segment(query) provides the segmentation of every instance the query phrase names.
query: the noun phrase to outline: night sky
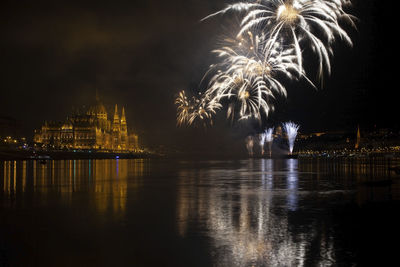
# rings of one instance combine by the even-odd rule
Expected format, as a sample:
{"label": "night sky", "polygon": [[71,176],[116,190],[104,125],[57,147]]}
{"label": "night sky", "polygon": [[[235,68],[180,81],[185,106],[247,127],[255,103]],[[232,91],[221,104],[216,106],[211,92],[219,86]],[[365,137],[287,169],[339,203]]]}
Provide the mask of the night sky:
{"label": "night sky", "polygon": [[[0,28],[1,34],[0,115],[13,117],[21,122],[23,134],[32,139],[34,128],[39,128],[44,120],[63,120],[76,107],[93,104],[96,88],[104,104],[112,112],[114,105],[125,106],[128,124],[138,132],[141,142],[148,146],[166,145],[172,147],[192,149],[207,146],[216,149],[223,138],[227,143],[239,141],[238,136],[252,129],[252,125],[232,126],[225,122],[223,113],[212,129],[194,128],[176,128],[176,110],[174,99],[179,91],[185,89],[196,89],[208,65],[215,61],[209,50],[216,47],[219,36],[226,27],[229,16],[198,22],[201,18],[224,7],[230,1],[214,0],[199,0],[171,1],[149,0],[138,1],[7,1],[2,3]],[[357,30],[346,28],[354,43],[354,47],[350,48],[343,42],[337,42],[335,46],[331,77],[325,77],[323,87],[317,91],[302,81],[286,84],[289,98],[279,105],[270,120],[292,120],[302,125],[302,132],[330,129],[353,129],[358,124],[365,129],[373,127],[399,127],[396,92],[395,73],[396,68],[391,62],[398,64],[395,58],[395,37],[394,8],[386,7],[386,1],[376,0],[357,0],[348,12],[359,17]]]}

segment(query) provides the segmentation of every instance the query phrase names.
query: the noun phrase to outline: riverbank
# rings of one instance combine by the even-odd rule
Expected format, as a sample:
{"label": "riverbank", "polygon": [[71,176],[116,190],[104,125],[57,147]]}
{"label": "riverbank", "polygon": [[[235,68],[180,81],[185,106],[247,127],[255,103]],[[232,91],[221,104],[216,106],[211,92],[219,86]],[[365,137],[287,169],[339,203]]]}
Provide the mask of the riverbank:
{"label": "riverbank", "polygon": [[91,151],[38,151],[16,150],[10,150],[8,151],[0,151],[0,160],[41,160],[52,159],[56,160],[79,159],[112,159],[119,158],[123,159],[146,158],[157,158],[162,156],[154,153],[144,152],[113,152]]}
{"label": "riverbank", "polygon": [[325,151],[321,152],[317,151],[309,151],[305,152],[299,152],[295,153],[298,157],[299,158],[381,158],[400,159],[400,152],[398,151],[390,151],[380,152],[374,151],[370,152],[360,151],[339,151],[341,152],[333,151]]}

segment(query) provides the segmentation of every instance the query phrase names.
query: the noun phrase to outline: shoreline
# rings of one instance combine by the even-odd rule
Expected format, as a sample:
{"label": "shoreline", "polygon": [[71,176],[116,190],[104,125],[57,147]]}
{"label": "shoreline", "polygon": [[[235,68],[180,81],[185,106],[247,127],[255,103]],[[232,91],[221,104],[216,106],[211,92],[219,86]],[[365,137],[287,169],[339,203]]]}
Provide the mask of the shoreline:
{"label": "shoreline", "polygon": [[251,156],[245,155],[232,155],[210,154],[170,154],[164,155],[147,152],[111,152],[89,151],[35,151],[13,150],[6,151],[0,151],[0,161],[21,160],[58,160],[81,159],[142,159],[157,158],[174,159],[213,160],[230,160],[253,159],[335,159],[362,159],[375,158],[400,160],[400,154],[398,151],[394,152],[382,152],[364,153],[360,152],[344,153],[314,152],[308,153],[296,152],[291,155],[278,154],[270,156],[268,155],[255,155]]}
{"label": "shoreline", "polygon": [[0,151],[0,161],[19,160],[52,160],[87,159],[135,159],[158,158],[162,156],[152,153],[140,152],[116,152],[80,151],[76,152],[70,151]]}

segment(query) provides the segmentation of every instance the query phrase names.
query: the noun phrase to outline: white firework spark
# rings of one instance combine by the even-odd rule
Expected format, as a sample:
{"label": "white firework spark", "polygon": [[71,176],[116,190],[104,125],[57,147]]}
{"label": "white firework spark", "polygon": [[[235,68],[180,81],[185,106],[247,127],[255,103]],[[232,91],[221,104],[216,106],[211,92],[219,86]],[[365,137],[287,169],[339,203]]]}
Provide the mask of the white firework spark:
{"label": "white firework spark", "polygon": [[294,142],[296,138],[298,131],[298,130],[300,126],[292,122],[285,122],[287,123],[283,123],[283,127],[286,133],[288,140],[289,150],[290,154],[293,152]]}
{"label": "white firework spark", "polygon": [[[241,28],[237,36],[241,36],[248,31],[251,30],[268,34],[272,44],[276,42],[281,42],[286,45],[294,45],[299,66],[303,65],[302,51],[304,40],[308,40],[312,50],[318,57],[319,61],[319,74],[322,79],[324,66],[329,74],[330,72],[330,61],[329,57],[332,53],[331,45],[337,36],[344,40],[350,45],[353,43],[348,35],[339,24],[340,19],[349,21],[354,26],[354,17],[345,13],[342,7],[350,2],[345,0],[259,0],[257,1],[245,1],[230,5],[224,9],[208,16],[205,19],[218,14],[223,14],[229,11],[235,11],[246,12],[241,22]],[[314,33],[317,32],[322,36],[318,37]]]}
{"label": "white firework spark", "polygon": [[193,96],[189,100],[186,95],[185,91],[181,91],[175,101],[175,103],[177,106],[177,125],[180,126],[184,124],[191,125],[197,120],[207,122],[212,125],[213,124],[212,117],[216,112],[216,110],[220,109],[221,105],[216,98],[212,99],[208,96],[201,96],[201,94],[199,98]]}
{"label": "white firework spark", "polygon": [[270,157],[271,155],[271,150],[273,138],[273,134],[274,128],[272,127],[273,128],[269,128],[265,129],[265,131],[259,135],[259,137],[260,143],[259,143],[261,150],[261,154],[264,155],[264,147],[266,143],[267,143],[269,147]]}
{"label": "white firework spark", "polygon": [[331,72],[330,58],[333,54],[332,45],[338,36],[352,47],[352,42],[345,30],[339,24],[344,21],[355,27],[355,17],[346,13],[343,9],[351,4],[351,0],[246,0],[229,5],[225,8],[208,16],[203,19],[230,12],[238,13],[243,16],[240,25],[236,38],[230,38],[224,47],[212,51],[221,59],[219,63],[212,65],[205,76],[211,75],[206,92],[198,97],[187,98],[183,91],[176,100],[178,107],[177,125],[190,124],[197,120],[212,122],[212,116],[227,103],[227,118],[242,120],[252,118],[261,121],[263,117],[267,117],[274,108],[272,101],[278,93],[286,98],[286,90],[277,77],[285,77],[289,79],[295,79],[304,78],[314,86],[304,73],[303,66],[303,50],[309,48],[318,58],[318,73],[321,80],[324,71]]}
{"label": "white firework spark", "polygon": [[205,94],[214,98],[220,99],[229,99],[229,103],[227,116],[233,120],[235,117],[235,113],[238,113],[238,120],[253,118],[261,120],[262,115],[268,116],[269,112],[274,109],[271,101],[277,93],[286,97],[286,88],[275,78],[279,72],[290,79],[294,79],[298,76],[305,76],[296,62],[293,49],[283,49],[279,43],[271,44],[265,39],[265,35],[254,35],[249,31],[246,36],[239,39],[229,39],[227,44],[219,49],[213,50],[221,60],[221,63],[211,66],[209,73],[215,72],[215,75],[210,79],[209,86]]}
{"label": "white firework spark", "polygon": [[205,96],[195,101],[196,104],[194,110],[190,115],[188,122],[189,126],[191,124],[197,119],[205,123],[209,123],[211,126],[213,123],[212,117],[216,112],[216,110],[221,108],[221,104],[219,103],[217,98],[210,98],[209,96]]}
{"label": "white firework spark", "polygon": [[274,137],[273,136],[274,127],[270,128],[267,128],[264,133],[265,133],[265,140],[267,143],[271,143],[272,142]]}
{"label": "white firework spark", "polygon": [[261,155],[264,155],[264,147],[266,136],[266,134],[265,133],[261,133],[260,135],[259,133],[259,143],[261,150]]}
{"label": "white firework spark", "polygon": [[177,125],[179,126],[188,122],[191,114],[193,111],[194,107],[192,101],[188,100],[185,91],[180,91],[178,96],[175,101],[175,104],[178,105],[177,110]]}

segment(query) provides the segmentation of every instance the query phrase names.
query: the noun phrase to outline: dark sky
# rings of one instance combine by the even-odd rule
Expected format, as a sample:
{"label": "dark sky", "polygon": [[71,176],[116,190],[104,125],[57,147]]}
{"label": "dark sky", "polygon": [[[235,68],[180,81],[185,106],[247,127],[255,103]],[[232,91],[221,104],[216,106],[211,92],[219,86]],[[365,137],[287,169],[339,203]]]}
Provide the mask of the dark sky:
{"label": "dark sky", "polygon": [[[71,111],[73,106],[89,105],[94,99],[96,87],[105,105],[111,110],[115,103],[125,107],[129,124],[135,128],[146,145],[154,144],[179,145],[189,147],[195,143],[212,146],[227,136],[235,141],[235,131],[247,132],[246,126],[231,127],[222,119],[217,120],[217,125],[207,130],[200,128],[176,129],[174,99],[180,90],[196,87],[213,58],[209,51],[214,47],[222,30],[221,22],[226,20],[219,18],[199,23],[201,18],[224,7],[230,1],[212,0],[199,0],[165,1],[157,0],[135,1],[100,1],[3,1],[0,11],[1,80],[0,115],[14,117],[22,123],[24,135],[31,137],[34,128],[39,127],[44,120],[63,120]],[[350,12],[358,17],[358,30],[348,29],[355,46],[351,48],[340,42],[336,44],[332,63],[332,75],[325,78],[323,89],[316,91],[303,82],[287,84],[289,99],[279,106],[271,118],[276,121],[291,119],[302,125],[302,131],[330,129],[354,128],[358,123],[365,128],[375,125],[379,127],[399,127],[398,113],[394,93],[398,88],[392,83],[396,67],[388,65],[394,60],[396,42],[394,36],[396,32],[392,8],[385,7],[386,1],[376,0],[356,0]]]}

